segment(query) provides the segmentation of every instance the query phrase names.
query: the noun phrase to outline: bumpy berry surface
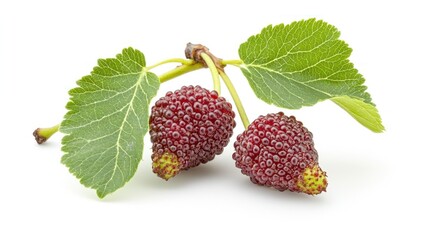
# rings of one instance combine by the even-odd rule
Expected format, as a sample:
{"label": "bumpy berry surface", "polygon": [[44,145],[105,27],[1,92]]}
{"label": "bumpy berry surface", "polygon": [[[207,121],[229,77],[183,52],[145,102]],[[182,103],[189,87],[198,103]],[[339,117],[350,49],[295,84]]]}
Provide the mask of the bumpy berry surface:
{"label": "bumpy berry surface", "polygon": [[314,145],[311,132],[307,130],[300,121],[297,121],[294,116],[288,117],[281,112],[276,114],[269,114],[265,116],[261,116],[254,120],[242,134],[238,135],[237,140],[234,144],[235,151],[232,158],[236,161],[236,166],[241,169],[242,173],[250,177],[251,181],[257,184],[276,188],[281,191],[287,190],[315,194],[325,191],[327,184],[325,171],[324,173],[318,165],[318,155]]}
{"label": "bumpy berry surface", "polygon": [[[185,86],[180,89],[173,92],[169,92],[158,100],[153,107],[149,121],[150,125],[150,132],[151,140],[153,144],[152,149],[153,171],[163,178],[167,179],[177,174],[180,170],[184,170],[212,160],[216,155],[222,153],[224,148],[228,143],[233,133],[233,129],[236,124],[234,119],[235,115],[232,109],[232,105],[228,102],[223,97],[219,97],[216,91],[210,91],[199,86]],[[180,164],[170,164],[171,160],[177,159]]]}

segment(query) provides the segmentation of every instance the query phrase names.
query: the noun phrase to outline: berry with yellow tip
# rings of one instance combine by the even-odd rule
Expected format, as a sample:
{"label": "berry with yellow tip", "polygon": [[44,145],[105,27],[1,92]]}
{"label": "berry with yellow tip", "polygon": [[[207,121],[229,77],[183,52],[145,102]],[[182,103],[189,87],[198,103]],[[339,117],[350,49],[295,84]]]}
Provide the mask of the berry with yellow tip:
{"label": "berry with yellow tip", "polygon": [[234,119],[235,115],[232,109],[232,105],[222,97],[218,96],[217,91],[210,91],[199,86],[185,86],[180,89],[173,92],[169,92],[158,100],[152,108],[150,119],[149,118],[150,133],[152,144],[152,166],[153,170],[158,176],[167,180],[176,175],[181,171],[194,167],[202,163],[206,163],[211,160],[217,155],[222,153],[224,148],[229,142],[230,138],[233,134],[233,129],[236,124]]}
{"label": "berry with yellow tip", "polygon": [[236,142],[234,144],[235,151],[233,154],[233,158],[243,174],[249,176],[253,183],[275,188],[281,191],[288,190],[295,192],[301,192],[313,195],[326,191],[327,183],[327,177],[325,172],[321,170],[318,164],[318,155],[315,148],[311,132],[292,116],[289,117],[280,112],[276,114],[269,114],[265,116],[261,116],[254,120],[242,134],[238,135]]}

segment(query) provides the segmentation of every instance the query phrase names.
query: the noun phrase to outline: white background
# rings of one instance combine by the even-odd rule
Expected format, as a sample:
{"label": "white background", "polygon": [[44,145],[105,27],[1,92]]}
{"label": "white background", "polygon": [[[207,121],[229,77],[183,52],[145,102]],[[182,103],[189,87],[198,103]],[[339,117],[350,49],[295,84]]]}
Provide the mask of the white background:
{"label": "white background", "polygon": [[[427,141],[428,133],[427,101],[428,89],[428,8],[418,1],[312,1],[154,1],[29,1],[11,0],[0,2],[0,104],[1,114],[0,161],[0,239],[284,239],[386,239],[392,237],[403,239],[422,239],[427,237],[429,162]],[[213,162],[180,174],[166,183],[151,172],[150,141],[146,138],[144,157],[134,178],[123,188],[101,200],[97,198],[95,191],[83,187],[60,161],[61,134],[55,135],[47,144],[39,146],[33,141],[32,132],[36,127],[47,127],[61,121],[68,98],[67,92],[79,78],[89,73],[98,58],[113,57],[125,47],[132,46],[144,52],[149,65],[171,57],[182,57],[186,42],[203,43],[216,55],[225,59],[237,59],[239,44],[269,24],[287,23],[312,17],[323,19],[339,28],[342,37],[353,49],[351,60],[365,77],[367,85],[384,121],[386,132],[375,134],[361,126],[338,107],[328,101],[296,111],[282,110],[296,116],[313,132],[321,166],[328,174],[328,191],[317,196],[278,191],[254,185],[235,166],[231,156],[233,148],[231,143]],[[227,71],[239,90],[250,119],[282,109],[267,105],[256,98],[238,69],[228,66]],[[209,70],[202,70],[163,84],[157,96],[186,84],[199,84],[210,89],[212,85]],[[235,134],[244,130],[238,117]],[[224,87],[223,96],[231,99]]]}

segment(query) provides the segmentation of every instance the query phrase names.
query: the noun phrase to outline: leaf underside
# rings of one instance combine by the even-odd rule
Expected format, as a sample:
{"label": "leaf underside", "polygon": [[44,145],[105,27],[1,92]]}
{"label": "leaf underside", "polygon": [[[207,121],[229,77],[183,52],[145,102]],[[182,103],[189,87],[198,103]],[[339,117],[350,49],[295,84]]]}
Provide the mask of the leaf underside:
{"label": "leaf underside", "polygon": [[126,48],[114,58],[98,60],[98,64],[89,75],[76,82],[79,86],[69,91],[70,99],[66,107],[68,110],[60,127],[60,131],[66,134],[62,140],[64,154],[61,161],[68,167],[70,172],[78,178],[82,184],[97,191],[97,195],[101,198],[115,191],[129,181],[134,174],[142,157],[144,143],[143,139],[148,130],[148,113],[150,101],[156,94],[160,84],[158,78],[155,74],[146,71],[144,54],[139,51],[131,48]]}
{"label": "leaf underside", "polygon": [[[348,112],[363,125],[373,131],[380,132],[384,130],[381,119],[369,94],[363,84],[365,80],[348,59],[352,51],[345,42],[339,39],[340,33],[335,27],[320,20],[310,19],[296,22],[286,25],[269,26],[265,28],[258,34],[251,37],[244,43],[240,45],[239,54],[243,62],[241,69],[257,97],[270,104],[289,109],[298,109],[304,106],[311,106],[320,101],[336,98],[335,102]],[[364,111],[354,111],[363,106],[372,109],[372,114],[359,115]],[[346,100],[340,101],[345,96]]]}

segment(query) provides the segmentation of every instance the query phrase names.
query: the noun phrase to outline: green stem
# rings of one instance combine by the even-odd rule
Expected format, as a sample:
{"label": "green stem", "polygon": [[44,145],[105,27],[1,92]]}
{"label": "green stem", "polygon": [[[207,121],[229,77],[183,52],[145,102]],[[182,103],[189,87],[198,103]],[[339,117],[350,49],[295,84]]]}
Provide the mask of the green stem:
{"label": "green stem", "polygon": [[218,70],[215,64],[209,55],[203,52],[202,51],[201,56],[209,68],[212,75],[214,85],[214,89],[220,96],[220,82]]}
{"label": "green stem", "polygon": [[42,144],[43,143],[47,140],[54,134],[57,132],[58,132],[60,124],[55,125],[55,126],[47,128],[37,128],[33,133],[33,135],[38,144]]}
{"label": "green stem", "polygon": [[237,67],[241,67],[239,66],[243,64],[243,61],[241,59],[237,59],[235,60],[221,60],[221,64],[224,65],[233,65]]}
{"label": "green stem", "polygon": [[188,65],[182,65],[165,73],[158,76],[161,83],[165,82],[179,76],[189,72],[194,71],[200,69],[204,67],[203,65],[199,63],[194,63],[196,64]]}
{"label": "green stem", "polygon": [[240,116],[240,117],[245,128],[246,130],[250,124],[248,118],[241,101],[236,90],[231,81],[224,71],[219,71],[219,73],[224,82],[228,89],[233,99]]}
{"label": "green stem", "polygon": [[171,58],[157,63],[146,68],[148,71],[158,66],[169,63],[181,63],[183,65],[190,65],[195,64],[195,61],[194,61],[190,59],[175,58]]}

